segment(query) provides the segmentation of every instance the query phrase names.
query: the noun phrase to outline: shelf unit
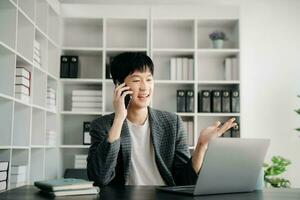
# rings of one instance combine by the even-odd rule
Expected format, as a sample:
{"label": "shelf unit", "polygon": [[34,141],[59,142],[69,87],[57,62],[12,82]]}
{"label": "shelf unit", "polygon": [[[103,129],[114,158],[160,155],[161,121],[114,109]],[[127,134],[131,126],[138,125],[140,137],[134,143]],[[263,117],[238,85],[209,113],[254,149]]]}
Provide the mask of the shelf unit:
{"label": "shelf unit", "polygon": [[[45,137],[47,129],[54,129],[58,134],[59,122],[59,114],[57,109],[51,110],[47,108],[46,103],[47,86],[58,89],[59,56],[60,52],[59,39],[59,27],[60,13],[49,4],[47,0],[34,0],[22,1],[2,0],[0,3],[0,23],[1,25],[0,36],[0,119],[1,130],[0,137],[0,160],[9,161],[9,169],[13,165],[27,165],[26,180],[26,184],[32,184],[34,181],[58,177],[57,163],[57,159],[52,159],[58,157],[57,145],[51,146],[46,146],[45,141]],[[29,102],[25,102],[15,97],[15,85],[16,67],[22,67],[31,72],[31,92]],[[33,65],[34,39],[40,43],[41,68]],[[13,189],[12,185],[10,181],[11,173],[8,176],[8,189]]]}
{"label": "shelf unit", "polygon": [[[238,58],[240,53],[239,42],[239,16],[229,17],[198,17],[193,16],[180,18],[176,15],[160,17],[153,9],[144,15],[130,18],[123,16],[111,14],[108,16],[88,17],[81,18],[77,16],[63,18],[62,55],[79,55],[79,71],[77,79],[71,78],[60,79],[61,95],[61,122],[60,161],[59,174],[63,174],[65,169],[74,167],[74,154],[87,153],[88,145],[83,145],[83,122],[95,119],[102,115],[113,113],[112,96],[114,86],[111,79],[107,79],[107,64],[111,58],[122,52],[129,51],[144,52],[153,59],[155,67],[154,74],[155,94],[151,103],[152,107],[176,113],[176,92],[180,88],[195,91],[195,99],[194,112],[188,113],[177,113],[185,121],[193,121],[193,138],[194,144],[188,148],[192,151],[194,149],[200,130],[217,120],[224,121],[231,117],[236,117],[239,123],[241,117],[240,113],[199,113],[197,103],[198,99],[197,92],[206,89],[240,89],[240,80],[225,80],[224,76],[225,72],[223,64],[225,58],[233,56]],[[75,89],[91,89],[89,88],[102,90],[103,95],[102,112],[71,112],[71,91]],[[193,76],[192,80],[170,80],[170,61],[171,57],[186,57],[194,59]],[[208,35],[215,30],[223,30],[229,38],[223,49],[212,49]],[[84,38],[85,34],[91,37]],[[69,37],[72,32],[73,37]]]}
{"label": "shelf unit", "polygon": [[[236,117],[239,122],[242,113],[198,113],[198,92],[204,89],[240,89],[241,80],[225,80],[223,62],[225,58],[233,56],[239,57],[241,52],[239,42],[239,15],[235,12],[198,12],[202,9],[181,12],[182,16],[177,14],[182,8],[166,7],[147,6],[139,11],[132,8],[127,12],[123,12],[118,9],[100,7],[96,13],[75,12],[71,15],[62,15],[45,0],[29,0],[25,2],[18,0],[2,0],[0,4],[0,65],[0,124],[2,128],[0,146],[0,160],[10,161],[10,165],[15,164],[28,164],[27,183],[32,183],[37,180],[61,177],[65,169],[74,167],[74,154],[87,154],[89,146],[83,144],[83,122],[95,119],[102,115],[113,113],[112,94],[114,87],[112,80],[107,78],[107,64],[110,58],[122,52],[129,51],[136,51],[145,53],[153,59],[155,67],[154,74],[155,94],[151,103],[152,107],[176,113],[176,90],[181,89],[193,90],[195,94],[194,112],[188,113],[177,113],[185,121],[193,121],[193,138],[194,144],[188,148],[193,151],[200,130],[217,120],[224,121],[230,117]],[[103,98],[101,112],[75,112],[71,111],[72,92],[73,89],[91,89],[102,90]],[[31,72],[32,93],[28,103],[14,97],[16,67],[24,67]],[[170,80],[170,60],[174,57],[184,57],[193,58],[193,77],[189,80]],[[79,79],[59,79],[60,69],[60,55],[79,55]],[[212,49],[208,34],[215,30],[222,30],[227,34],[229,39],[223,49]],[[48,85],[57,91],[57,108],[52,110],[47,107],[46,98]],[[41,43],[41,68],[34,66],[33,57],[34,39]],[[46,131],[56,131],[58,142],[54,145],[46,143]]]}

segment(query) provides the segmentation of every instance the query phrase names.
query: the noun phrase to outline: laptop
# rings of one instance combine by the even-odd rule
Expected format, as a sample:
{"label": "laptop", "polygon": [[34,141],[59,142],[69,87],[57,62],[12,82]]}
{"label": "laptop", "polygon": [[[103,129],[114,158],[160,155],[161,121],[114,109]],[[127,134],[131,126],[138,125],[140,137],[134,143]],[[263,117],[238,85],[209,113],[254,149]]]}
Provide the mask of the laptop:
{"label": "laptop", "polygon": [[202,166],[200,170],[196,185],[180,186],[167,186],[159,187],[156,189],[163,191],[193,195],[197,195],[220,194],[229,193],[250,192],[255,190],[256,188],[258,178],[263,166],[263,163],[270,141],[269,139],[256,139],[234,138],[218,138],[212,141],[211,141],[206,152]]}

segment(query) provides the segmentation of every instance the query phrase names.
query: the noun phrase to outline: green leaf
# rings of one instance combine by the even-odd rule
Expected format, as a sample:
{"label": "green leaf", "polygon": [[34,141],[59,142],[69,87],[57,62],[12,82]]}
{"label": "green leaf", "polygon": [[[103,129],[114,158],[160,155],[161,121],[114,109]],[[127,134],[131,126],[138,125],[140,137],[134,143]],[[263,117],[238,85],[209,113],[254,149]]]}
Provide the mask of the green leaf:
{"label": "green leaf", "polygon": [[295,130],[300,132],[300,128],[296,128]]}
{"label": "green leaf", "polygon": [[294,111],[296,112],[296,113],[300,115],[300,109],[298,109]]}

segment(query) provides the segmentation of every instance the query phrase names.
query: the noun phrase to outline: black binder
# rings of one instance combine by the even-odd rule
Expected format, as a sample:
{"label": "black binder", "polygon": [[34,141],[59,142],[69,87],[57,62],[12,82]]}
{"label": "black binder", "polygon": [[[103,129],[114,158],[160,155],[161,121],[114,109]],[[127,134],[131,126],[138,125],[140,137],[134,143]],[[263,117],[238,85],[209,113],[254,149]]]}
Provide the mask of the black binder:
{"label": "black binder", "polygon": [[210,91],[208,90],[203,90],[198,93],[198,111],[201,112],[211,112],[211,98]]}
{"label": "black binder", "polygon": [[69,73],[69,78],[77,78],[78,70],[78,56],[70,56],[69,60],[70,58]]}
{"label": "black binder", "polygon": [[233,90],[231,94],[231,111],[235,113],[239,113],[240,111],[240,98],[239,91],[237,90]]}
{"label": "black binder", "polygon": [[213,90],[212,93],[212,112],[221,112],[221,92],[218,90]]}
{"label": "black binder", "polygon": [[61,61],[60,76],[62,78],[68,78],[69,76],[69,57],[67,56],[63,56],[65,55],[61,56]]}
{"label": "black binder", "polygon": [[222,93],[222,112],[226,113],[230,113],[231,112],[230,101],[230,92],[227,90],[223,90]]}
{"label": "black binder", "polygon": [[90,122],[83,122],[83,144],[85,145],[89,145],[91,144],[90,129]]}
{"label": "black binder", "polygon": [[185,92],[184,90],[177,90],[177,112],[185,112],[185,107],[186,103]]}
{"label": "black binder", "polygon": [[240,138],[240,125],[238,122],[237,125],[233,127],[232,126],[231,133],[232,137],[239,138]]}
{"label": "black binder", "polygon": [[194,91],[192,90],[187,90],[186,93],[186,112],[194,112]]}
{"label": "black binder", "polygon": [[232,137],[231,132],[231,130],[227,130],[222,136],[223,137],[228,138]]}

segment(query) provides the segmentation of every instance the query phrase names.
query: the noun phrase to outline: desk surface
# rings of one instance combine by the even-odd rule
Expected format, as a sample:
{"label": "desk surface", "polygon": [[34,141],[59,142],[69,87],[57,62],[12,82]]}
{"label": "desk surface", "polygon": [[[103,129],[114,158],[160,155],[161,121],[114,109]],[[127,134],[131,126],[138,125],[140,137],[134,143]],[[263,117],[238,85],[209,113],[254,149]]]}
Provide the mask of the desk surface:
{"label": "desk surface", "polygon": [[[300,200],[300,189],[267,189],[262,191],[258,191],[249,193],[227,194],[219,195],[197,196],[195,197],[175,194],[157,191],[154,186],[131,186],[111,187],[107,187],[101,188],[101,191],[99,195],[75,196],[64,197],[54,198],[57,199],[72,199],[90,200],[95,199],[104,200],[108,199],[111,200],[115,200],[124,199],[128,200],[132,199],[137,200],[143,199],[144,200],[151,200],[158,199],[164,200],[168,199],[175,200],[186,200],[190,199],[197,200],[215,200],[219,199],[224,200],[286,200]],[[38,189],[33,186],[24,186],[19,188],[0,193],[0,199],[15,200],[31,200],[52,199],[41,194],[40,194]]]}

